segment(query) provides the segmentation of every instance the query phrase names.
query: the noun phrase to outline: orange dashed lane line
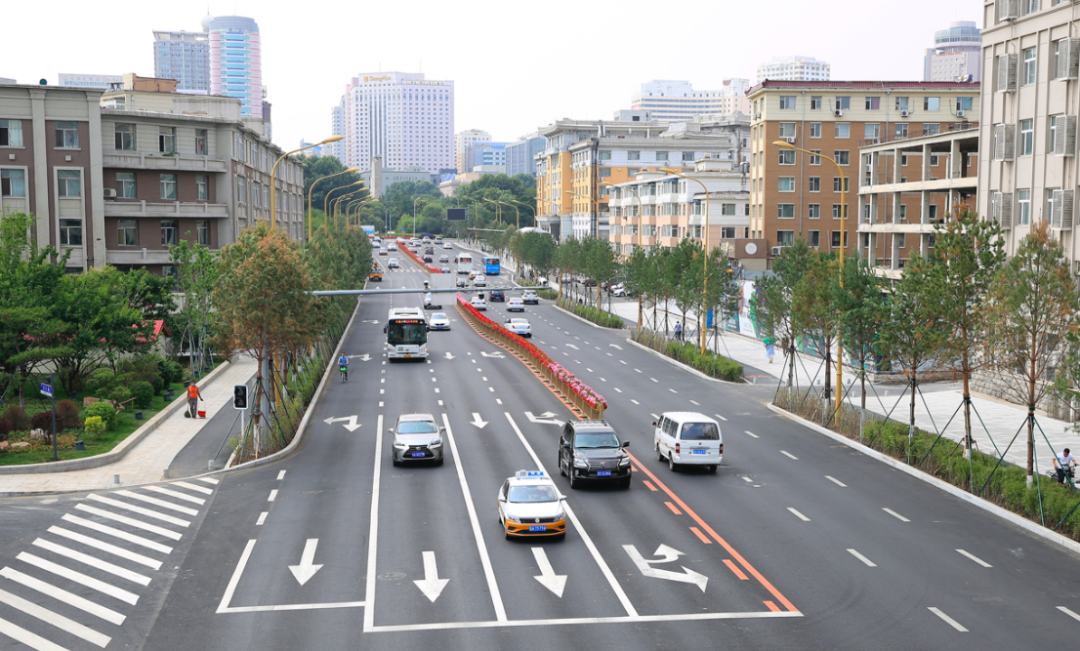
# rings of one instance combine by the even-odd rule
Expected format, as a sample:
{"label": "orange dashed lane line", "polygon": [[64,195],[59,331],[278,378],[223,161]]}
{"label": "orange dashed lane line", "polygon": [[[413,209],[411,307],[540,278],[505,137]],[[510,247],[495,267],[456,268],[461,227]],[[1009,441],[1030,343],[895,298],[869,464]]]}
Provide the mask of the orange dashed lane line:
{"label": "orange dashed lane line", "polygon": [[670,502],[666,501],[665,500],[665,504],[674,514],[678,515],[682,514],[675,505]]}
{"label": "orange dashed lane line", "polygon": [[655,492],[658,490],[652,483],[647,480],[642,481],[646,486],[648,488],[652,491]]}
{"label": "orange dashed lane line", "polygon": [[[721,537],[698,515],[689,507],[634,456],[630,454],[632,462],[643,472],[664,492],[711,537],[718,543],[752,576],[789,611],[798,612],[793,604],[786,598],[727,542]],[[771,602],[765,602],[774,608],[777,607]]]}
{"label": "orange dashed lane line", "polygon": [[705,544],[712,544],[712,541],[707,538],[697,527],[690,527],[690,530]]}
{"label": "orange dashed lane line", "polygon": [[766,600],[764,603],[771,611],[776,612],[780,612],[780,608],[776,606],[776,604],[771,601]]}
{"label": "orange dashed lane line", "polygon": [[732,561],[728,559],[724,559],[725,565],[741,580],[750,580]]}

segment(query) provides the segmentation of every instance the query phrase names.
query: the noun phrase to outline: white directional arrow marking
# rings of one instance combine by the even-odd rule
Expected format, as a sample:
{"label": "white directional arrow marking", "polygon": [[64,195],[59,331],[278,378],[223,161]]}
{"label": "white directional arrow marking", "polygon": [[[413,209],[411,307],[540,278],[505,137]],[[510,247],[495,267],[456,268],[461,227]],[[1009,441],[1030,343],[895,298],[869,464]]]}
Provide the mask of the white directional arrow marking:
{"label": "white directional arrow marking", "polygon": [[302,586],[316,574],[324,565],[318,564],[313,564],[314,557],[316,549],[318,543],[318,539],[307,539],[305,545],[299,565],[295,565],[289,566],[290,571],[299,583]]}
{"label": "white directional arrow marking", "polygon": [[377,320],[364,320],[363,322],[375,324],[381,323]]}
{"label": "white directional arrow marking", "polygon": [[344,426],[348,431],[352,432],[360,428],[363,425],[356,422],[358,416],[354,415],[352,416],[337,418],[328,418],[324,420],[325,423],[330,424],[337,422],[345,422]]}
{"label": "white directional arrow marking", "polygon": [[414,583],[433,604],[436,601],[447,584],[449,579],[439,579],[438,576],[435,553],[432,551],[423,551],[423,560],[425,572],[425,579],[421,580],[415,580]]}
{"label": "white directional arrow marking", "polygon": [[449,352],[445,352],[447,353],[445,355],[446,359],[451,360],[455,358],[456,357]]}
{"label": "white directional arrow marking", "polygon": [[564,424],[559,420],[550,419],[556,415],[550,412],[546,412],[539,417],[534,416],[531,412],[526,411],[525,414],[530,422],[558,425]]}
{"label": "white directional arrow marking", "polygon": [[576,345],[570,344],[566,344],[565,343],[566,347],[572,348],[576,350],[580,350]]}
{"label": "white directional arrow marking", "polygon": [[613,347],[619,350],[622,350],[621,346],[620,346],[616,344],[609,344],[610,347]]}
{"label": "white directional arrow marking", "polygon": [[504,356],[502,352],[489,353],[482,351],[482,356],[484,357],[493,358],[504,359]]}
{"label": "white directional arrow marking", "polygon": [[552,566],[543,548],[533,547],[532,551],[542,575],[532,577],[560,598],[562,597],[567,579],[567,575],[556,575]]}
{"label": "white directional arrow marking", "polygon": [[654,563],[664,563],[676,560],[684,553],[662,544],[658,548],[655,555],[663,557],[655,560],[646,560],[636,549],[634,545],[623,545],[624,549],[644,576],[679,582],[692,583],[698,586],[702,592],[705,592],[708,578],[683,566],[683,573],[657,569],[650,566]]}
{"label": "white directional arrow marking", "polygon": [[473,421],[470,423],[482,429],[488,423],[482,420],[480,414],[476,412],[473,412]]}
{"label": "white directional arrow marking", "polygon": [[364,354],[362,355],[352,355],[348,356],[348,359],[358,358],[362,361],[369,361],[371,358],[369,354]]}

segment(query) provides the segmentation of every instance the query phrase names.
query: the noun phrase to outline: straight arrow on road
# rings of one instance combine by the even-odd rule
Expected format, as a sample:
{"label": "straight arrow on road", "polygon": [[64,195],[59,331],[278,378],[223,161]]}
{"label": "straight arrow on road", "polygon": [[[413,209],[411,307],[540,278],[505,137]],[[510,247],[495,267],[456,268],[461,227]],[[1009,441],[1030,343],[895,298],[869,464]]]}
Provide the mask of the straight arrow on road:
{"label": "straight arrow on road", "polygon": [[336,418],[328,418],[324,420],[325,423],[330,424],[337,422],[345,422],[344,426],[348,431],[353,432],[361,427],[363,425],[356,423],[358,416],[353,415],[348,417]]}
{"label": "straight arrow on road", "polygon": [[316,574],[324,565],[318,564],[313,564],[314,557],[319,539],[307,539],[305,545],[299,565],[295,565],[289,566],[290,571],[299,583],[302,586]]}
{"label": "straight arrow on road", "polygon": [[552,566],[543,548],[533,546],[532,551],[541,573],[541,576],[534,576],[533,578],[560,598],[562,598],[567,578],[567,575],[556,575]]}
{"label": "straight arrow on road", "polygon": [[651,564],[672,562],[684,553],[665,545],[661,544],[654,554],[660,558],[647,560],[637,551],[635,545],[623,545],[624,549],[644,576],[652,578],[695,584],[705,593],[708,577],[682,566],[683,573],[653,568]]}
{"label": "straight arrow on road", "polygon": [[352,355],[348,356],[348,359],[358,358],[362,361],[369,361],[371,358],[369,354],[364,354],[362,355]]}
{"label": "straight arrow on road", "polygon": [[476,412],[472,412],[473,420],[471,424],[477,427],[482,429],[488,423],[482,420],[480,414]]}
{"label": "straight arrow on road", "polygon": [[561,421],[552,419],[556,415],[551,412],[546,412],[539,417],[535,416],[530,412],[526,411],[525,414],[530,422],[547,424],[560,425],[564,424]]}
{"label": "straight arrow on road", "polygon": [[421,580],[415,580],[414,583],[433,604],[436,601],[447,584],[449,579],[438,579],[437,565],[434,551],[424,551],[422,554],[425,573],[425,579]]}
{"label": "straight arrow on road", "polygon": [[489,353],[482,351],[482,356],[484,357],[491,358],[504,359],[504,356],[502,352]]}

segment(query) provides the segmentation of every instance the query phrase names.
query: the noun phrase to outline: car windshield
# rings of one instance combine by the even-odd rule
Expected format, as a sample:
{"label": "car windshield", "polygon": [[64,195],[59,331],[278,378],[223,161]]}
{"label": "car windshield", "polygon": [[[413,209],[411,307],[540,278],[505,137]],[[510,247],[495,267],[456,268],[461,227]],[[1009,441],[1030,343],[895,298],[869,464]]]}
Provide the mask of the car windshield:
{"label": "car windshield", "polygon": [[558,494],[553,486],[543,485],[533,485],[531,486],[515,486],[510,488],[508,499],[510,503],[534,503],[553,502],[558,501]]}
{"label": "car windshield", "polygon": [[590,432],[588,433],[580,433],[575,436],[575,448],[616,448],[620,447],[619,441],[614,432]]}
{"label": "car windshield", "polygon": [[398,434],[432,434],[437,433],[437,429],[434,423],[430,421],[401,421],[398,426],[397,431]]}
{"label": "car windshield", "polygon": [[391,345],[417,345],[426,343],[427,339],[427,328],[425,323],[407,323],[393,322],[389,324],[387,334],[387,342]]}
{"label": "car windshield", "polygon": [[686,423],[682,426],[681,437],[682,440],[719,440],[719,431],[715,423]]}
{"label": "car windshield", "polygon": [[433,314],[432,315],[432,320],[446,320],[447,318],[446,314],[442,313],[435,313]]}

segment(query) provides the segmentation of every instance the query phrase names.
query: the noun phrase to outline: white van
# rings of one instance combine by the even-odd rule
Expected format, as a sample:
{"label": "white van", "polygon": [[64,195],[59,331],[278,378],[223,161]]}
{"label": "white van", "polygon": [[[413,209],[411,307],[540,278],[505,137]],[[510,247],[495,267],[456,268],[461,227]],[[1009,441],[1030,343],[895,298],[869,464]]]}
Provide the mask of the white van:
{"label": "white van", "polygon": [[667,460],[670,470],[676,471],[679,465],[697,465],[706,466],[711,473],[715,473],[718,465],[722,463],[723,449],[723,441],[720,427],[717,421],[702,414],[693,412],[665,412],[658,421],[653,423],[654,429],[654,446],[657,459],[661,461]]}

